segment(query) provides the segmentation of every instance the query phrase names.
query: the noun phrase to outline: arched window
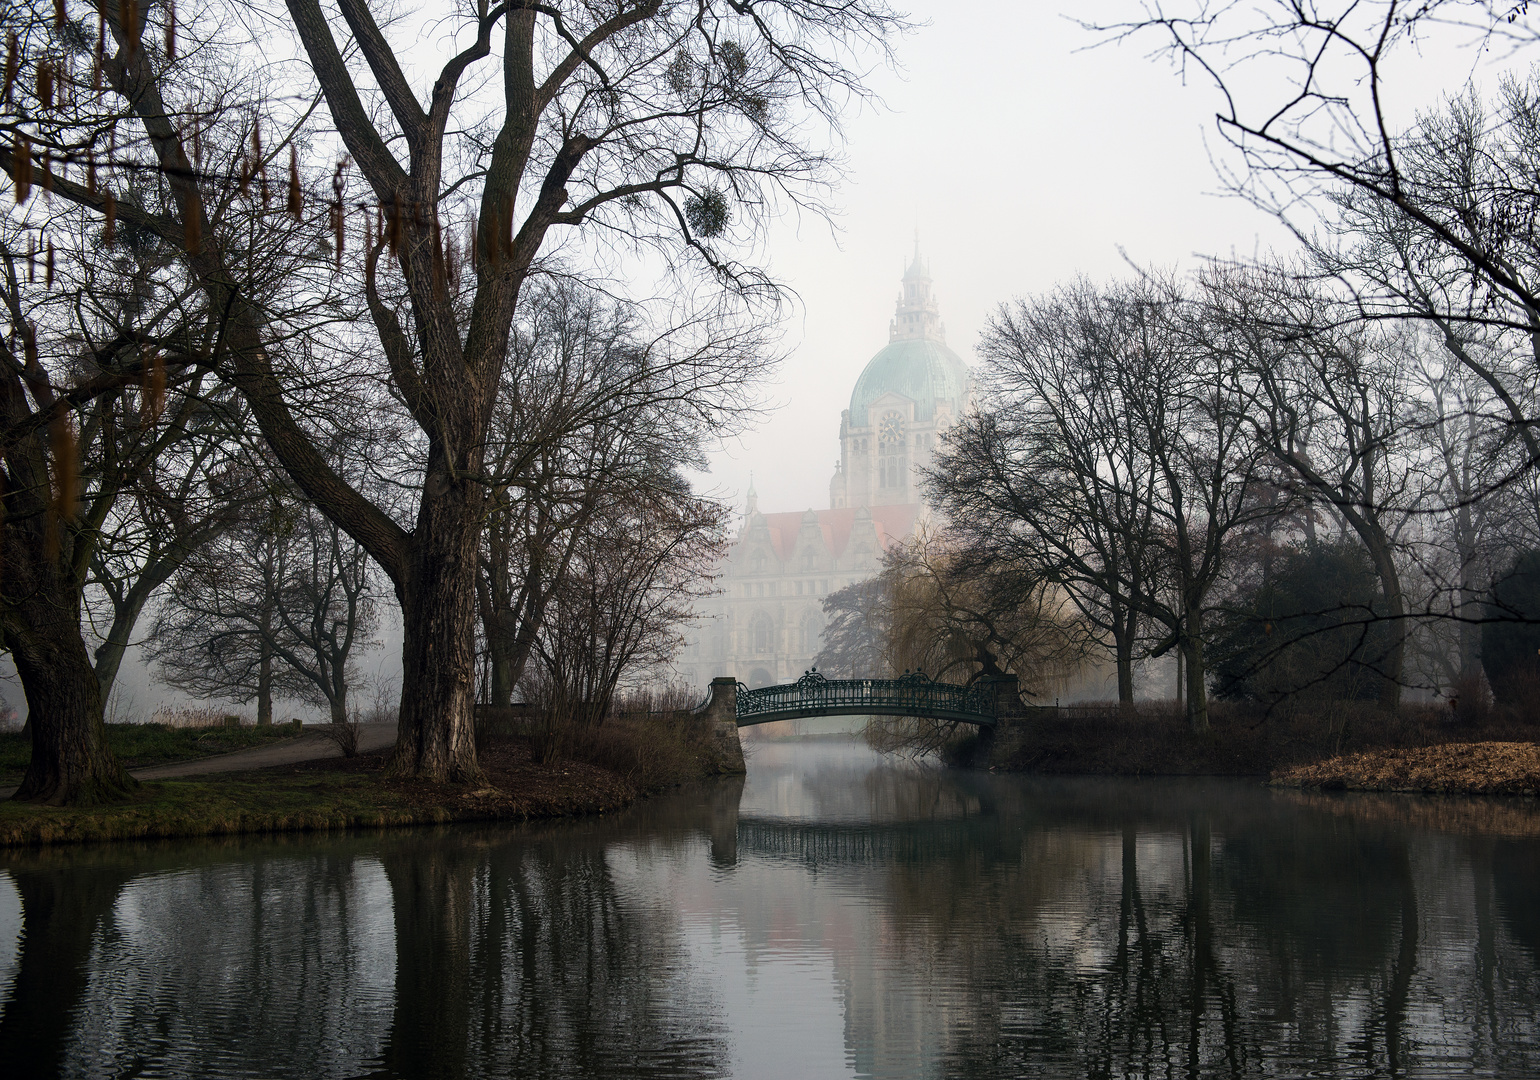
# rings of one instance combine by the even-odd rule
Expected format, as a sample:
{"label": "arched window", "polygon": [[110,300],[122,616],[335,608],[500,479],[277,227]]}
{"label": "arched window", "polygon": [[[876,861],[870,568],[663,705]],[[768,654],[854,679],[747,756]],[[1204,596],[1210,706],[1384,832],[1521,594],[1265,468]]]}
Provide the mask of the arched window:
{"label": "arched window", "polygon": [[754,615],[750,624],[750,644],[752,652],[756,655],[765,655],[773,652],[773,643],[774,629],[772,621],[766,613],[760,612]]}
{"label": "arched window", "polygon": [[799,645],[799,651],[805,655],[811,655],[817,653],[821,645],[821,635],[823,627],[823,621],[820,613],[815,610],[810,610],[803,615],[798,631]]}

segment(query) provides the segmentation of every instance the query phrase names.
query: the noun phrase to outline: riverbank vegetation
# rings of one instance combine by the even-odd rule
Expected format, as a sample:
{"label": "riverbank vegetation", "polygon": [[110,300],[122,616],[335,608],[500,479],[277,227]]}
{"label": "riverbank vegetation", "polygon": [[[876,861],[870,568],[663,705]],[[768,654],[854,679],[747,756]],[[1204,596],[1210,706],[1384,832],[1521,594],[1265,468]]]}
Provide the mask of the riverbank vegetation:
{"label": "riverbank vegetation", "polygon": [[[1322,786],[1307,777],[1345,774],[1341,763],[1349,759],[1390,763],[1400,760],[1447,764],[1457,759],[1439,755],[1442,747],[1534,745],[1535,726],[1527,718],[1501,709],[1478,716],[1453,717],[1447,707],[1406,704],[1392,715],[1373,702],[1344,701],[1267,711],[1245,703],[1215,702],[1209,732],[1192,734],[1180,704],[1170,701],[1123,706],[1107,703],[1033,709],[996,733],[961,734],[943,747],[942,756],[952,764],[975,768],[1063,775],[1228,775],[1286,779],[1291,783]],[[1492,759],[1518,769],[1509,775],[1449,773],[1442,791],[1527,791],[1527,762],[1504,752]],[[1376,790],[1367,778],[1359,786]]]}
{"label": "riverbank vegetation", "polygon": [[[401,777],[390,769],[387,752],[323,759],[251,771],[140,783],[126,800],[88,807],[57,807],[11,800],[0,802],[0,846],[135,839],[400,827],[470,821],[519,820],[614,811],[641,797],[684,783],[742,769],[724,758],[707,722],[689,712],[663,708],[651,701],[630,699],[600,725],[564,732],[560,752],[554,754],[526,713],[481,714],[477,754],[485,770],[484,782],[474,785]],[[247,728],[238,730],[259,739],[275,729]],[[129,753],[141,744],[124,743]]]}

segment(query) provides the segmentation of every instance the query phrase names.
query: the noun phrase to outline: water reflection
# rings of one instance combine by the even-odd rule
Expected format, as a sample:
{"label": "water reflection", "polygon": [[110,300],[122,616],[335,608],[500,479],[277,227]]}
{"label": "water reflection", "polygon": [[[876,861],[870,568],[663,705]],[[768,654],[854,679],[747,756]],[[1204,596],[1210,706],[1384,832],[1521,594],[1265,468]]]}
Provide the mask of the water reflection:
{"label": "water reflection", "polygon": [[614,818],[532,827],[0,854],[0,1058],[11,1075],[434,1077],[527,1076],[1295,1076],[1540,1075],[1540,813],[1532,803],[1310,796],[1230,782],[1055,780],[950,773],[878,761],[859,747],[762,745],[743,780],[656,800]]}

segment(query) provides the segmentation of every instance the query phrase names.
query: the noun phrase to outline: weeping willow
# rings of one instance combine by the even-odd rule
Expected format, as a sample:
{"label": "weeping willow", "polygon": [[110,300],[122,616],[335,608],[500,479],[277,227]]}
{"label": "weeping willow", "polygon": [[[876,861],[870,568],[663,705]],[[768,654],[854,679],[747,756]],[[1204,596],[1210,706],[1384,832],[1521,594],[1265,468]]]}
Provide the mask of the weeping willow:
{"label": "weeping willow", "polygon": [[[1086,668],[1091,631],[1059,589],[1041,579],[979,566],[944,533],[921,529],[912,539],[891,549],[884,557],[883,579],[887,618],[886,662],[893,672],[921,671],[938,681],[963,684],[1001,675],[1016,675],[1026,700],[1043,700],[1061,692],[1066,683]],[[866,727],[867,742],[882,750],[920,754],[937,751],[966,732],[966,726],[950,720],[907,717],[871,717]]]}

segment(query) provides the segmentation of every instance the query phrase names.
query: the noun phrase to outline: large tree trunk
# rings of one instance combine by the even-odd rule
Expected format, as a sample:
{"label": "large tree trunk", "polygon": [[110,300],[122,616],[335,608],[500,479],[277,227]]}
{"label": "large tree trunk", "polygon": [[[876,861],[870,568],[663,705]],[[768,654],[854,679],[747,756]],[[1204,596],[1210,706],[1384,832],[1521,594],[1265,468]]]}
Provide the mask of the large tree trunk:
{"label": "large tree trunk", "polygon": [[1403,681],[1405,642],[1405,599],[1389,542],[1376,523],[1371,527],[1365,527],[1358,530],[1367,547],[1380,580],[1388,618],[1390,638],[1381,665],[1382,678],[1379,699],[1381,706],[1394,711],[1399,708]]}
{"label": "large tree trunk", "polygon": [[45,593],[18,605],[21,618],[30,625],[9,627],[5,637],[27,699],[32,743],[31,759],[15,799],[57,805],[89,805],[121,799],[135,784],[107,748],[100,686],[83,641],[73,605]]}
{"label": "large tree trunk", "polygon": [[1197,735],[1210,731],[1209,708],[1206,687],[1206,664],[1203,645],[1202,611],[1198,608],[1189,607],[1186,619],[1186,629],[1181,646],[1185,664],[1186,715],[1191,731]]}
{"label": "large tree trunk", "polygon": [[1460,618],[1458,633],[1459,637],[1458,676],[1462,683],[1473,683],[1481,676],[1480,643],[1480,617],[1478,575],[1479,559],[1476,532],[1469,505],[1463,502],[1458,511],[1456,531],[1458,556],[1460,560],[1458,614]]}
{"label": "large tree trunk", "polygon": [[1137,625],[1137,616],[1130,613],[1124,618],[1114,612],[1114,640],[1118,688],[1118,698],[1121,706],[1132,706],[1134,699],[1133,666],[1133,656]]}
{"label": "large tree trunk", "polygon": [[258,647],[259,651],[257,681],[257,726],[270,726],[273,721],[274,658],[272,644],[274,610],[270,595],[264,602],[261,614],[262,624]]}
{"label": "large tree trunk", "polygon": [[501,651],[493,648],[489,642],[491,665],[489,695],[489,703],[494,706],[507,707],[511,704],[516,682],[512,675],[511,665],[505,660]]}
{"label": "large tree trunk", "polygon": [[397,742],[391,766],[395,773],[442,781],[469,782],[482,778],[476,759],[474,733],[476,580],[480,522],[469,484],[450,484],[432,470],[424,490],[410,556],[410,568],[404,587],[398,589],[403,621],[403,679]]}

